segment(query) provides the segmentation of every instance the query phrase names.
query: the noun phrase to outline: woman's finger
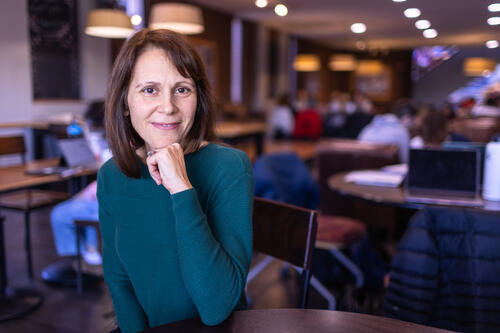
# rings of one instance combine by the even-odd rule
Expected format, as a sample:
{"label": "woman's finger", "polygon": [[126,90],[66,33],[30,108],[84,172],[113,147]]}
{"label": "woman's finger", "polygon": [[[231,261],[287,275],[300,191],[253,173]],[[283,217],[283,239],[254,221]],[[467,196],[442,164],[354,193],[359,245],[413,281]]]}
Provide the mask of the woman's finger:
{"label": "woman's finger", "polygon": [[147,155],[146,163],[150,174],[153,179],[156,183],[157,185],[161,185],[162,183],[162,179],[159,171],[158,166],[157,156],[154,151],[152,152],[148,152]]}
{"label": "woman's finger", "polygon": [[183,150],[180,144],[175,143],[166,147],[155,150],[155,153],[150,155],[147,159],[148,167],[153,178],[158,177],[159,181],[157,184],[160,183],[171,193],[176,193],[183,190],[191,188],[192,186],[187,175],[184,158]]}

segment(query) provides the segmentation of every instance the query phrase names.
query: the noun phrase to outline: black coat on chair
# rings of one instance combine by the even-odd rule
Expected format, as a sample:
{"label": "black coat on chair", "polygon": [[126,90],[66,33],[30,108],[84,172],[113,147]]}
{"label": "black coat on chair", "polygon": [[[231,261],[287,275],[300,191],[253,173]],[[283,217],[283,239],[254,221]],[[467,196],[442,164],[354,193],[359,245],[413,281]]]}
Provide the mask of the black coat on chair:
{"label": "black coat on chair", "polygon": [[473,210],[437,208],[427,208],[415,215],[400,243],[392,262],[389,284],[384,305],[384,311],[387,316],[407,321],[463,332],[500,332],[500,214],[490,213]]}

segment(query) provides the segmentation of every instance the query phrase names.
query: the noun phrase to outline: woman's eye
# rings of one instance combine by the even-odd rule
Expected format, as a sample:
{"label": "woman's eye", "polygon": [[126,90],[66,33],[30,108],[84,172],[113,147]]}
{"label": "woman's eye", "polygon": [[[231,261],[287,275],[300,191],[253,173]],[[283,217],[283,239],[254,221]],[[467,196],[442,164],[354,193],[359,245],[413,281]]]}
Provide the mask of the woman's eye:
{"label": "woman's eye", "polygon": [[191,90],[189,88],[185,87],[178,87],[176,90],[177,93],[180,94],[188,94]]}
{"label": "woman's eye", "polygon": [[156,89],[152,87],[144,87],[142,91],[147,94],[150,95],[154,94],[156,93]]}

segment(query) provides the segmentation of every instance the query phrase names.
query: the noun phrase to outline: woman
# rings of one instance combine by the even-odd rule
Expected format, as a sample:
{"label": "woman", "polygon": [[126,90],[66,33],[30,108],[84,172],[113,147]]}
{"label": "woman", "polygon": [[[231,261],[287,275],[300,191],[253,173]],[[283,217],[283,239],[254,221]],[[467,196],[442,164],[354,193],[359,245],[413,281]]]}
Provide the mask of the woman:
{"label": "woman", "polygon": [[232,310],[246,307],[244,289],[252,251],[251,217],[253,204],[253,178],[251,165],[247,156],[240,151],[213,143],[213,105],[203,64],[197,53],[183,36],[167,30],[142,30],[129,39],[122,48],[116,60],[110,78],[106,103],[106,127],[109,142],[114,158],[102,167],[98,176],[99,217],[103,238],[103,262],[104,276],[109,288],[120,328],[124,332],[135,332],[170,322],[200,316],[204,324],[215,325],[224,320]]}

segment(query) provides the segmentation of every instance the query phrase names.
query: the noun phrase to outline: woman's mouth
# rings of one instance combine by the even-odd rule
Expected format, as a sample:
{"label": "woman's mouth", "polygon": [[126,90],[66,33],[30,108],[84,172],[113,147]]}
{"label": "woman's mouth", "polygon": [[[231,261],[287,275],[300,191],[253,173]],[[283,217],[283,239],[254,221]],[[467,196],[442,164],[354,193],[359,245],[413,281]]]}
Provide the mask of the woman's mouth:
{"label": "woman's mouth", "polygon": [[157,122],[153,122],[152,125],[156,128],[163,130],[171,130],[179,128],[180,122],[165,123]]}

